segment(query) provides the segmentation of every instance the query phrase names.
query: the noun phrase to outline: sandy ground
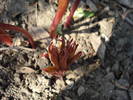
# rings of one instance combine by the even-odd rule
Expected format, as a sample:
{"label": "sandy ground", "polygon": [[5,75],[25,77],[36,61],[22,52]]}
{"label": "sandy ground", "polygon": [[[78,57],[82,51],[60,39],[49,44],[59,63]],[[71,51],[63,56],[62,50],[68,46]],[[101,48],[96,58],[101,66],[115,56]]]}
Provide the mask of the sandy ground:
{"label": "sandy ground", "polygon": [[[41,68],[47,67],[51,65],[49,59],[39,56],[43,53],[47,52],[47,47],[51,39],[50,39],[48,35],[47,30],[55,14],[55,7],[50,5],[46,0],[1,0],[0,5],[0,21],[6,23],[19,26],[29,31],[33,37],[36,43],[37,48],[35,49],[30,48],[26,43],[26,39],[22,35],[21,33],[9,32],[13,38],[15,47],[8,47],[1,43],[0,46],[0,99],[3,100],[133,100],[133,39],[132,41],[133,33],[133,26],[122,19],[121,16],[123,13],[123,9],[128,10],[118,3],[118,2],[106,0],[94,0],[96,7],[99,7],[99,9],[95,9],[94,4],[91,10],[97,10],[97,12],[95,16],[91,18],[79,18],[75,19],[73,24],[70,29],[63,30],[64,37],[67,39],[73,38],[79,45],[77,51],[81,51],[84,53],[78,61],[71,65],[71,69],[67,72],[64,77],[60,78],[56,78],[51,75],[47,73],[42,71]],[[88,3],[81,2],[80,7],[85,7]],[[132,20],[133,14],[129,12],[128,17]],[[61,23],[64,23],[66,17],[65,15]]]}

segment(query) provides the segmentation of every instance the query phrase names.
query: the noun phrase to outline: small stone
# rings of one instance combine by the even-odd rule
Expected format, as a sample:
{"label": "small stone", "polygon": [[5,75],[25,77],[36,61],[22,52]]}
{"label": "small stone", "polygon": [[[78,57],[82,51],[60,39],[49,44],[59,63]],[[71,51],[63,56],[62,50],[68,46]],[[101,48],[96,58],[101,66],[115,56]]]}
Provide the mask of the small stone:
{"label": "small stone", "polygon": [[118,79],[118,84],[120,84],[120,85],[128,88],[129,86],[129,82],[128,81],[124,79],[120,79],[119,81]]}
{"label": "small stone", "polygon": [[67,85],[71,85],[75,82],[71,80],[66,80]]}
{"label": "small stone", "polygon": [[22,67],[17,68],[16,72],[19,73],[34,73],[35,71],[35,70],[29,67],[24,66]]}
{"label": "small stone", "polygon": [[71,37],[67,34],[66,33],[65,37],[68,41],[70,38]]}
{"label": "small stone", "polygon": [[129,94],[131,98],[131,100],[133,100],[133,89],[129,89]]}
{"label": "small stone", "polygon": [[43,58],[38,59],[37,63],[41,69],[42,68],[43,68],[48,66],[48,62],[49,63],[47,58],[43,57]]}
{"label": "small stone", "polygon": [[86,0],[86,4],[90,7],[91,10],[95,12],[98,11],[98,10],[95,4],[90,0]]}
{"label": "small stone", "polygon": [[74,83],[74,81],[70,80],[66,80],[66,82],[67,86],[68,84],[67,89],[71,89],[73,87]]}
{"label": "small stone", "polygon": [[15,73],[14,75],[14,79],[16,83],[20,83],[21,81],[19,75],[20,74]]}
{"label": "small stone", "polygon": [[107,82],[105,80],[102,84],[102,93],[106,96],[110,97],[113,93],[114,88],[115,88],[113,84],[111,82]]}
{"label": "small stone", "polygon": [[73,73],[72,74],[68,74],[66,77],[66,79],[75,79],[77,75]]}
{"label": "small stone", "polygon": [[65,96],[64,99],[67,100],[73,100],[70,98]]}
{"label": "small stone", "polygon": [[24,88],[23,87],[21,91],[23,91],[21,92],[26,94],[26,96],[31,95],[31,92],[27,90],[29,89]]}
{"label": "small stone", "polygon": [[106,47],[104,43],[102,43],[99,48],[97,54],[103,63],[105,55]]}
{"label": "small stone", "polygon": [[20,38],[16,38],[13,40],[14,46],[20,46],[21,44],[21,42]]}
{"label": "small stone", "polygon": [[101,39],[101,37],[96,34],[92,34],[90,37],[90,41],[95,52],[95,54],[97,54],[99,58],[103,61],[104,61],[104,59],[106,47],[104,43]]}
{"label": "small stone", "polygon": [[61,90],[65,88],[65,84],[63,80],[58,79],[57,81],[56,79],[55,89],[56,87],[57,91]]}
{"label": "small stone", "polygon": [[111,72],[107,74],[104,78],[104,80],[108,80],[106,81],[110,80],[108,81],[114,80],[115,77],[113,73]]}
{"label": "small stone", "polygon": [[0,59],[2,62],[3,55],[0,55]]}
{"label": "small stone", "polygon": [[114,72],[118,72],[119,70],[119,62],[117,60],[112,67],[112,71]]}
{"label": "small stone", "polygon": [[39,83],[43,83],[43,85],[48,86],[49,84],[49,79],[47,79],[44,77],[40,75],[36,75],[37,77],[37,79]]}
{"label": "small stone", "polygon": [[85,88],[82,86],[79,87],[77,92],[80,97],[85,91]]}
{"label": "small stone", "polygon": [[101,35],[105,40],[105,41],[109,39],[110,38],[112,34],[111,35],[113,26],[114,22],[115,24],[115,19],[113,18],[109,19],[105,19],[99,22],[100,27],[100,31]]}
{"label": "small stone", "polygon": [[102,44],[101,37],[96,34],[92,34],[90,37],[90,41],[95,52],[97,53],[101,44]]}
{"label": "small stone", "polygon": [[129,100],[128,97],[127,92],[125,91],[117,90],[115,91],[116,99],[114,100]]}

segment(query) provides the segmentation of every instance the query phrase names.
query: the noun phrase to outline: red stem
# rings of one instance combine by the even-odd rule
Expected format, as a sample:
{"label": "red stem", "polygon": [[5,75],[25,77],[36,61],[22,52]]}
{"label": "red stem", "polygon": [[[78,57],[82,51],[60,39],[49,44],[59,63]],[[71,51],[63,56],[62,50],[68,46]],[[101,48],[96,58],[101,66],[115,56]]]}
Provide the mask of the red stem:
{"label": "red stem", "polygon": [[13,44],[12,39],[7,33],[6,35],[6,32],[2,29],[0,27],[0,42],[4,42],[6,45],[11,46]]}
{"label": "red stem", "polygon": [[50,33],[49,33],[51,37],[55,36],[57,27],[60,22],[62,18],[65,13],[69,3],[69,0],[58,0],[59,4],[56,14],[50,27]]}
{"label": "red stem", "polygon": [[0,23],[0,28],[4,30],[13,30],[18,32],[22,32],[28,39],[33,48],[35,48],[34,40],[33,39],[31,35],[25,30],[19,27],[8,24]]}
{"label": "red stem", "polygon": [[70,8],[70,13],[68,17],[67,16],[66,24],[65,22],[64,27],[68,28],[70,26],[72,19],[73,16],[75,11],[77,8],[80,2],[80,0],[76,0],[72,6],[71,10]]}

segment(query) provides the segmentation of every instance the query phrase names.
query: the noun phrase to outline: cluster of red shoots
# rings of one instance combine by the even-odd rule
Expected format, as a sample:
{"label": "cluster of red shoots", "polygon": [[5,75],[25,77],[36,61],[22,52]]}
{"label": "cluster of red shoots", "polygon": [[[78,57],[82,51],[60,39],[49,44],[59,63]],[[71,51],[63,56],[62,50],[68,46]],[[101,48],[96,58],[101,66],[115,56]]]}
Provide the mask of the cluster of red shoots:
{"label": "cluster of red shoots", "polygon": [[[69,65],[79,58],[81,56],[81,52],[79,52],[75,54],[76,50],[78,46],[72,39],[65,42],[65,40],[63,38],[59,39],[57,33],[56,35],[56,31],[57,27],[66,11],[67,8],[69,3],[69,0],[58,0],[58,8],[55,16],[49,30],[49,34],[52,39],[53,39],[50,44],[48,48],[48,56],[53,66],[50,66],[46,68],[41,69],[55,76],[61,76],[65,74],[63,73],[69,69]],[[13,41],[11,37],[7,34],[7,30],[12,30],[23,33],[25,37],[27,37],[28,40],[32,47],[35,48],[34,42],[32,36],[25,30],[19,27],[13,25],[0,23],[0,42],[4,43],[9,46],[11,46],[13,45]],[[64,23],[64,27],[68,28],[71,24],[71,22],[73,15],[79,4],[80,0],[75,0],[75,1],[71,9],[70,10],[70,14],[67,18],[67,20],[65,24]],[[53,41],[60,42],[60,46],[56,46],[58,45]]]}
{"label": "cluster of red shoots", "polygon": [[59,40],[55,40],[51,41],[51,42],[48,48],[48,56],[52,64],[53,65],[46,68],[43,68],[43,70],[55,76],[63,76],[65,71],[67,71],[69,69],[69,65],[71,64],[80,57],[82,53],[81,52],[75,53],[76,50],[78,46],[79,45],[75,43],[71,38],[71,40],[67,40],[65,43],[65,41],[63,38]]}

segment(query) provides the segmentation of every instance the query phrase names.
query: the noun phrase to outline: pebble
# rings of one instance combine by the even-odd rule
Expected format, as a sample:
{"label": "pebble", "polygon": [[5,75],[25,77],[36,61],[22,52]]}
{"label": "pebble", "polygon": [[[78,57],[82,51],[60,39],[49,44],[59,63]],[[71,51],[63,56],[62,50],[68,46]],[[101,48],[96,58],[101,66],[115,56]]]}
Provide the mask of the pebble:
{"label": "pebble", "polygon": [[129,100],[127,94],[127,92],[126,91],[116,90],[115,93],[116,97],[115,100]]}
{"label": "pebble", "polygon": [[120,85],[128,88],[129,86],[129,82],[128,81],[124,79],[120,79],[119,81],[118,79],[118,82]]}
{"label": "pebble", "polygon": [[117,60],[112,67],[112,71],[114,72],[118,72],[119,68],[119,62]]}
{"label": "pebble", "polygon": [[91,10],[95,12],[99,10],[98,9],[94,3],[90,0],[86,0],[86,4],[89,6]]}
{"label": "pebble", "polygon": [[65,87],[65,82],[63,80],[57,79],[59,80],[56,80],[55,88],[59,91],[60,89],[64,89]]}
{"label": "pebble", "polygon": [[68,41],[70,38],[71,37],[67,34],[65,34],[65,37]]}
{"label": "pebble", "polygon": [[80,97],[85,91],[85,88],[82,86],[79,87],[77,92]]}
{"label": "pebble", "polygon": [[106,81],[110,80],[114,80],[115,78],[114,74],[112,73],[114,72],[111,72],[107,74],[104,78],[104,80],[108,80]]}
{"label": "pebble", "polygon": [[131,99],[132,100],[133,100],[133,89],[129,89],[129,95]]}
{"label": "pebble", "polygon": [[47,58],[43,57],[43,58],[38,59],[37,63],[40,68],[43,68],[48,66],[48,62],[49,63]]}
{"label": "pebble", "polygon": [[112,83],[104,81],[106,82],[102,84],[102,93],[106,96],[110,97],[112,94],[114,89],[114,85]]}
{"label": "pebble", "polygon": [[70,80],[66,80],[67,88],[67,89],[71,89],[74,85],[74,81]]}
{"label": "pebble", "polygon": [[70,98],[65,96],[64,99],[67,100],[73,100]]}
{"label": "pebble", "polygon": [[77,75],[72,73],[73,74],[68,74],[66,77],[66,79],[74,79],[78,76]]}
{"label": "pebble", "polygon": [[97,53],[99,48],[102,43],[100,36],[99,36],[96,34],[92,34],[90,37],[90,41],[92,45],[92,46],[96,53]]}
{"label": "pebble", "polygon": [[115,19],[113,18],[110,19],[106,18],[108,19],[103,19],[103,20],[99,22],[100,28],[100,32],[103,39],[104,37],[105,41],[109,39],[110,38],[112,34],[111,35],[113,26],[114,22],[115,24]]}
{"label": "pebble", "polygon": [[16,38],[14,39],[13,40],[14,46],[20,46],[21,45],[21,41],[20,38]]}
{"label": "pebble", "polygon": [[71,85],[75,82],[71,80],[66,80],[67,85]]}

